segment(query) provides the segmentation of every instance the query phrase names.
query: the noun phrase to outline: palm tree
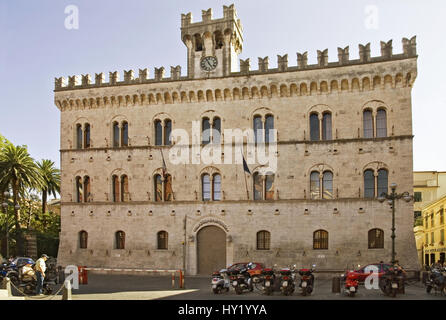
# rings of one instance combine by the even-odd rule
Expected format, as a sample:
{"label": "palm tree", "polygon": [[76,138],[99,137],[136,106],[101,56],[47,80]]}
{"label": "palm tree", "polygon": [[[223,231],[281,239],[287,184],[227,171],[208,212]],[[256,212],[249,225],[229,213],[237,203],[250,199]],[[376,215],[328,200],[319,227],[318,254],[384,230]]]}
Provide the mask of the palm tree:
{"label": "palm tree", "polygon": [[23,254],[23,244],[21,235],[20,218],[20,213],[17,207],[19,196],[23,196],[27,188],[40,189],[44,183],[38,167],[24,146],[15,146],[12,144],[6,144],[0,153],[0,186],[6,186],[12,190],[14,209],[14,213],[16,232],[16,240],[19,254]]}
{"label": "palm tree", "polygon": [[41,189],[42,195],[42,213],[46,212],[47,199],[48,195],[52,195],[56,198],[57,193],[60,193],[60,170],[54,167],[54,162],[50,160],[44,159],[41,162],[37,163],[41,175],[44,181],[44,183]]}

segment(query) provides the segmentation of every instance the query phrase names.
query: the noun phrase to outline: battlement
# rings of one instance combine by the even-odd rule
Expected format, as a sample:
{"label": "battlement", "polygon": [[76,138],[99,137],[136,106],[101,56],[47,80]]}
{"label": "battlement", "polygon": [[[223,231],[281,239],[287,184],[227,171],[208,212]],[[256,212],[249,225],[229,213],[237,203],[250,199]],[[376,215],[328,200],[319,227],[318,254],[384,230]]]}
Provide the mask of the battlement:
{"label": "battlement", "polygon": [[[338,48],[338,61],[334,62],[328,62],[328,49],[317,51],[317,64],[308,65],[308,52],[301,53],[297,53],[297,66],[288,66],[288,54],[277,56],[278,62],[278,68],[269,68],[269,57],[258,58],[259,70],[251,70],[250,59],[240,60],[240,71],[231,73],[230,76],[245,75],[255,75],[260,74],[296,71],[300,71],[338,67],[389,61],[417,57],[416,46],[416,35],[410,39],[403,38],[402,42],[403,48],[403,52],[399,54],[394,54],[393,49],[392,40],[385,42],[381,40],[381,56],[371,57],[370,52],[370,43],[363,45],[359,44],[359,59],[353,60],[349,60],[349,47],[342,48]],[[189,80],[187,76],[181,77],[181,66],[171,66],[171,72],[170,77],[165,77],[165,67],[154,68],[154,78],[149,78],[148,68],[140,69],[136,78],[133,70],[125,70],[123,73],[123,79],[121,82],[118,71],[109,72],[109,81],[105,83],[105,77],[104,73],[96,73],[94,77],[95,81],[93,84],[91,75],[76,75],[72,76],[55,78],[55,91],[111,86],[151,83],[166,81],[174,81]]]}
{"label": "battlement", "polygon": [[233,3],[229,6],[223,6],[223,18],[219,19],[213,19],[213,12],[211,7],[207,10],[202,10],[202,21],[193,22],[193,17],[191,12],[181,15],[181,28],[187,28],[192,26],[197,27],[203,26],[207,24],[212,24],[226,22],[230,22],[235,21],[240,29],[243,29],[241,24],[240,19],[238,19],[236,10]]}

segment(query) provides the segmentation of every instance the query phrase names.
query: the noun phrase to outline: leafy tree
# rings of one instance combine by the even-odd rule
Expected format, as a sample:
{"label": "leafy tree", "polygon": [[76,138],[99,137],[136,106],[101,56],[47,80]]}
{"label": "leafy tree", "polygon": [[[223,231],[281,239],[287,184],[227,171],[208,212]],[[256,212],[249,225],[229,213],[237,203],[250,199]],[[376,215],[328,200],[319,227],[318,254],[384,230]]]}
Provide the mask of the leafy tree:
{"label": "leafy tree", "polygon": [[43,185],[41,189],[42,195],[42,213],[46,212],[47,199],[48,195],[52,194],[55,198],[57,195],[57,193],[60,193],[60,170],[56,168],[54,162],[50,160],[43,159],[41,162],[37,163],[41,175],[44,181]]}
{"label": "leafy tree", "polygon": [[40,190],[44,184],[44,180],[41,175],[39,169],[34,160],[29,154],[26,147],[22,146],[15,146],[12,144],[6,144],[2,149],[0,153],[0,186],[12,190],[12,196],[14,208],[15,227],[16,235],[16,240],[18,248],[18,254],[23,254],[23,242],[21,238],[20,212],[15,208],[19,201],[19,196],[21,196],[25,193],[26,189],[31,188]]}

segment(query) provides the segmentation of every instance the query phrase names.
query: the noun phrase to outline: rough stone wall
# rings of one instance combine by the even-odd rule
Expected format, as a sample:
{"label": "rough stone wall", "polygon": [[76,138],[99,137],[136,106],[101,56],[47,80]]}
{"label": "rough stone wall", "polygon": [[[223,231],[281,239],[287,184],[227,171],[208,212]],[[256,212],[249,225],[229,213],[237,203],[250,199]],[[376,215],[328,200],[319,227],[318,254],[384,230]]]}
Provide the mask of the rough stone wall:
{"label": "rough stone wall", "polygon": [[[184,249],[186,253],[186,268],[189,273],[196,273],[196,249],[194,225],[201,219],[216,216],[227,228],[227,262],[256,260],[268,264],[316,264],[323,269],[343,269],[349,264],[361,264],[390,259],[390,233],[391,213],[387,204],[363,198],[363,171],[367,168],[378,169],[385,166],[389,171],[389,184],[396,181],[399,192],[412,190],[412,139],[411,86],[416,74],[416,58],[326,69],[197,80],[165,81],[157,83],[124,85],[89,89],[55,91],[55,103],[61,110],[62,227],[59,257],[61,265],[71,264],[114,267],[182,268]],[[247,201],[242,165],[214,165],[222,174],[223,201],[216,203],[203,203],[200,199],[200,173],[207,165],[167,165],[168,172],[172,175],[175,200],[171,203],[154,203],[153,198],[153,173],[162,166],[160,147],[154,147],[154,119],[161,117],[172,119],[174,128],[184,128],[190,133],[192,121],[201,121],[203,114],[214,114],[222,118],[222,128],[252,128],[252,118],[258,112],[271,112],[274,116],[274,125],[278,132],[278,168],[275,179],[275,201]],[[397,257],[406,267],[417,268],[417,256],[413,231],[413,204],[399,201],[397,205]],[[333,171],[334,200],[309,200],[309,174],[313,168],[327,168]],[[387,110],[387,138],[362,139],[362,111],[368,107],[376,111],[380,106]],[[309,116],[311,111],[331,111],[333,141],[309,142]],[[131,201],[126,203],[111,203],[111,176],[115,172],[128,174]],[[117,149],[111,148],[112,124],[115,119],[128,121],[130,147]],[[75,179],[78,175],[91,177],[92,203],[74,203]],[[89,123],[91,127],[91,149],[74,150],[76,123]],[[385,233],[385,249],[367,249],[367,231],[373,228],[382,228]],[[319,229],[329,231],[329,250],[313,250],[313,232]],[[255,251],[256,232],[262,230],[271,231],[271,251]],[[169,231],[169,250],[156,250],[156,233],[162,230]],[[126,250],[113,250],[114,231],[126,231]],[[82,230],[88,231],[88,249],[79,249],[77,233]],[[249,194],[252,200],[252,181],[248,179]],[[339,91],[330,85],[334,78],[338,84]],[[162,147],[166,160],[170,147]],[[369,79],[371,88],[363,84],[364,77]],[[380,76],[380,83],[373,84],[374,76]],[[185,238],[183,226],[185,214],[187,229]],[[262,96],[262,86],[268,91]]]}

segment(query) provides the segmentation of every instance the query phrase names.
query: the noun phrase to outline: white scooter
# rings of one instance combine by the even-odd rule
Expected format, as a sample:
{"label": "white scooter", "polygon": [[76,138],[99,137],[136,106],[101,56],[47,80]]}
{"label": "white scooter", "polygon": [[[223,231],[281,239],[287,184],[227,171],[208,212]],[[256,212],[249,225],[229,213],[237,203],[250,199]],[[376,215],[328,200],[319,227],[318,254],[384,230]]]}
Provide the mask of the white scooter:
{"label": "white scooter", "polygon": [[217,271],[212,274],[212,290],[214,294],[218,294],[223,292],[221,291],[225,290],[227,292],[228,292],[230,288],[230,283],[229,278],[227,273],[227,269],[222,269],[219,271]]}

